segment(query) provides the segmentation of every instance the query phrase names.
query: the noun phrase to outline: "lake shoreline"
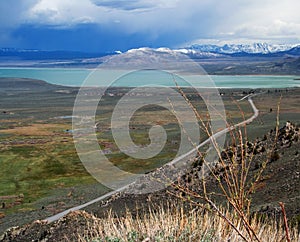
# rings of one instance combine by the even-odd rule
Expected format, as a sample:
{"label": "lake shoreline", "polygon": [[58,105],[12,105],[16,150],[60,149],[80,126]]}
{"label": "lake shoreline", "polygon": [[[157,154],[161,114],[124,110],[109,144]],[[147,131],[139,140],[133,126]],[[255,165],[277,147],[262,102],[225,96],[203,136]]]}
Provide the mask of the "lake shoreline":
{"label": "lake shoreline", "polygon": [[[95,87],[106,87],[112,84],[117,87],[133,87],[145,85],[150,83],[155,85],[171,87],[175,86],[174,81],[170,78],[160,75],[158,70],[149,76],[145,76],[145,80],[139,78],[143,74],[140,71],[127,73],[121,70],[103,71],[103,75],[100,71],[93,75],[93,69],[77,68],[17,68],[6,68],[0,67],[0,78],[25,78],[43,80],[50,84],[58,85],[68,87]],[[204,89],[209,87],[221,89],[244,89],[242,88],[256,89],[287,88],[300,87],[300,79],[298,75],[268,75],[255,74],[251,75],[196,75],[198,76],[184,75],[178,77],[184,80],[190,82],[190,78],[194,85]],[[91,79],[97,77],[96,81]],[[131,79],[127,80],[129,75]]]}

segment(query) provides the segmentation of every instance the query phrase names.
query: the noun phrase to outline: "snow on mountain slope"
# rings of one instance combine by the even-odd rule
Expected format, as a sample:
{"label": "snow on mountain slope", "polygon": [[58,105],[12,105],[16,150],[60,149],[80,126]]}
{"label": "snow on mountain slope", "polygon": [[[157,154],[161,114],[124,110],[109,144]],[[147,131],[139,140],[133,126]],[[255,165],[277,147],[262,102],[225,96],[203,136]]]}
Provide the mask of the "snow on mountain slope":
{"label": "snow on mountain slope", "polygon": [[224,56],[221,54],[204,51],[201,51],[193,49],[184,48],[176,49],[172,49],[164,47],[158,48],[154,49],[156,48],[141,47],[143,48],[133,49],[131,49],[126,52],[129,53],[134,53],[141,52],[145,53],[147,52],[159,53],[163,54],[164,53],[173,54],[180,53],[178,54],[192,55],[195,57],[219,57]]}
{"label": "snow on mountain slope", "polygon": [[134,52],[146,52],[144,51],[159,53],[179,53],[199,58],[215,58],[222,57],[227,54],[245,53],[246,54],[272,54],[282,52],[286,52],[288,55],[290,51],[300,48],[300,45],[282,44],[255,43],[251,44],[226,44],[222,46],[205,44],[205,45],[195,44],[185,48],[172,49],[164,47],[154,49],[152,48],[145,47],[137,49],[128,50],[127,53]]}
{"label": "snow on mountain slope", "polygon": [[226,54],[243,53],[241,52],[252,54],[267,54],[280,52],[285,51],[287,51],[297,46],[298,45],[282,44],[278,44],[258,43],[255,43],[251,44],[226,44],[222,46],[214,45],[203,45],[195,44],[187,48],[197,51],[210,52],[212,52],[222,54]]}

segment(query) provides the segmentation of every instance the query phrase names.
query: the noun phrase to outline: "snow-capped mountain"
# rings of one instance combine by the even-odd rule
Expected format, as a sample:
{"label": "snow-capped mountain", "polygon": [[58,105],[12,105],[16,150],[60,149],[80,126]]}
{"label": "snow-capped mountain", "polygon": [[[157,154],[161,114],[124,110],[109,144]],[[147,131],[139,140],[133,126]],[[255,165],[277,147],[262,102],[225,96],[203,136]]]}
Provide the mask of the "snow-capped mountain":
{"label": "snow-capped mountain", "polygon": [[183,54],[196,57],[210,58],[214,58],[223,56],[222,54],[205,51],[202,51],[194,49],[188,48],[172,49],[164,47],[159,48],[155,48],[143,47],[141,48],[135,49],[131,49],[126,52],[126,53],[149,52],[157,53],[157,54],[161,53],[161,54],[165,53],[172,54],[176,53]]}
{"label": "snow-capped mountain", "polygon": [[295,47],[300,45],[280,44],[257,43],[252,43],[254,44],[226,44],[222,46],[214,45],[205,45],[195,44],[189,47],[185,48],[186,49],[195,50],[193,51],[209,52],[221,54],[233,54],[238,53],[259,54],[268,54],[280,52],[287,51]]}
{"label": "snow-capped mountain", "polygon": [[205,44],[205,45],[195,44],[185,48],[172,49],[163,47],[164,48],[158,48],[154,49],[146,47],[137,49],[128,50],[128,52],[143,51],[152,51],[158,53],[167,53],[175,52],[187,55],[191,57],[200,58],[214,58],[223,57],[226,55],[242,54],[243,55],[260,54],[265,55],[272,54],[270,55],[279,53],[281,55],[299,55],[300,43],[299,45],[283,44],[254,43],[252,44],[226,44],[222,46]]}

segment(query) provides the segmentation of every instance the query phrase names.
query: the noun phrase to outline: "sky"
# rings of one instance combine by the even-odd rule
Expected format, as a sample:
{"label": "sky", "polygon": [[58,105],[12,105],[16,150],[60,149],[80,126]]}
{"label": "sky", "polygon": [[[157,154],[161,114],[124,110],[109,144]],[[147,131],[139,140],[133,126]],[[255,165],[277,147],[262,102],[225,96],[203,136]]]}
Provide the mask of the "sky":
{"label": "sky", "polygon": [[162,47],[177,48],[191,45],[196,43],[205,44],[246,43],[261,42],[288,44],[300,44],[300,0],[223,0],[94,0],[0,0],[0,47],[28,49],[53,50],[68,50],[86,52],[99,52],[103,53],[117,51],[125,51],[129,49],[143,47]]}

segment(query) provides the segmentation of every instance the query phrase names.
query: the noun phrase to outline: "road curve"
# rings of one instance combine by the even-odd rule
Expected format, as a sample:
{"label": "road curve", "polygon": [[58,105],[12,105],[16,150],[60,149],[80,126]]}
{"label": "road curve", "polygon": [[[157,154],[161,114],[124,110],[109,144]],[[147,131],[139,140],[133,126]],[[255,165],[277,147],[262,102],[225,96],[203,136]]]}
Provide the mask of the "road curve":
{"label": "road curve", "polygon": [[[256,107],[252,99],[253,96],[255,96],[254,94],[250,94],[239,100],[242,100],[246,98],[247,98],[253,110],[254,114],[249,118],[239,123],[226,128],[214,134],[210,137],[197,146],[196,148],[176,158],[170,162],[165,165],[173,165],[192,154],[197,149],[207,144],[213,140],[214,139],[219,137],[236,128],[236,127],[243,126],[243,125],[251,123],[253,120],[257,118],[259,114],[259,110]],[[86,203],[68,209],[50,217],[49,217],[43,220],[47,222],[51,223],[56,221],[70,212],[74,211],[79,210],[95,203],[103,200],[110,197],[115,194],[123,191],[127,188],[133,184],[134,183],[131,183],[118,189],[105,194],[101,196]]]}

